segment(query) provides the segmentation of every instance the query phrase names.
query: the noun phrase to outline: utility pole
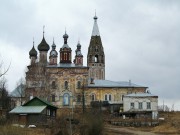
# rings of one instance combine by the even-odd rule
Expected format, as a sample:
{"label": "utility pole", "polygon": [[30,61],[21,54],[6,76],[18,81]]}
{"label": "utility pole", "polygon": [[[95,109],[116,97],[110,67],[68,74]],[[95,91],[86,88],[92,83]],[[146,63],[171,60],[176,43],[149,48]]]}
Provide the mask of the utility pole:
{"label": "utility pole", "polygon": [[83,115],[85,112],[85,102],[84,89],[84,84],[83,82],[82,91],[82,101],[83,105],[82,103],[83,111]]}

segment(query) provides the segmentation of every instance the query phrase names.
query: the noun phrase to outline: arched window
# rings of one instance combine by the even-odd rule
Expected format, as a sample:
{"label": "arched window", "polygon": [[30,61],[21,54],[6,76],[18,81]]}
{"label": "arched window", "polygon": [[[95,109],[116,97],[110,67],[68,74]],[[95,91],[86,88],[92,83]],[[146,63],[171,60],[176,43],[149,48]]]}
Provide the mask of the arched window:
{"label": "arched window", "polygon": [[79,80],[77,83],[77,88],[80,89],[81,87],[81,82]]}
{"label": "arched window", "polygon": [[56,84],[55,81],[53,81],[51,87],[52,85],[52,89],[55,89],[56,88]]}
{"label": "arched window", "polygon": [[69,82],[65,81],[64,86],[65,89],[68,89],[68,83]]}
{"label": "arched window", "polygon": [[98,60],[98,55],[95,55],[95,61],[97,64]]}
{"label": "arched window", "polygon": [[77,95],[77,102],[81,102],[81,95]]}
{"label": "arched window", "polygon": [[66,92],[63,96],[63,105],[68,106],[69,104],[69,94],[67,93]]}

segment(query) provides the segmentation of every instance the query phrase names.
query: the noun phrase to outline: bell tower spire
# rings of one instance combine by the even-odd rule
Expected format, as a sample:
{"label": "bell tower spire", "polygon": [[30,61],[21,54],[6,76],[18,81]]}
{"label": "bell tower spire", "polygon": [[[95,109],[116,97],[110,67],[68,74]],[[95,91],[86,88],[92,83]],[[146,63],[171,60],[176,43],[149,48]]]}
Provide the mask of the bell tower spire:
{"label": "bell tower spire", "polygon": [[98,17],[96,16],[96,12],[94,18],[94,23],[91,37],[89,46],[88,51],[87,60],[87,64],[89,68],[89,74],[90,78],[98,79],[100,80],[104,80],[105,78],[105,56],[103,46],[102,44],[100,35],[98,26],[97,21]]}

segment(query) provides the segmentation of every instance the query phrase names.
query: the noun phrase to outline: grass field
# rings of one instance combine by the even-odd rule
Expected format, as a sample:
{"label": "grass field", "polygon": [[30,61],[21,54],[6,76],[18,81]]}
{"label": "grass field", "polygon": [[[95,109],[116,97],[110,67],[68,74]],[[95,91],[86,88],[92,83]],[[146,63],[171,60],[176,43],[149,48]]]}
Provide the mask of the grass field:
{"label": "grass field", "polygon": [[[160,121],[160,125],[155,127],[125,127],[115,126],[107,124],[105,124],[104,131],[103,135],[143,135],[179,135],[180,133],[180,112],[160,112],[159,117],[165,118],[164,119],[164,121]],[[5,126],[0,126],[0,135],[40,135],[53,135],[51,130],[46,128],[28,128],[14,127],[10,125],[3,125]]]}

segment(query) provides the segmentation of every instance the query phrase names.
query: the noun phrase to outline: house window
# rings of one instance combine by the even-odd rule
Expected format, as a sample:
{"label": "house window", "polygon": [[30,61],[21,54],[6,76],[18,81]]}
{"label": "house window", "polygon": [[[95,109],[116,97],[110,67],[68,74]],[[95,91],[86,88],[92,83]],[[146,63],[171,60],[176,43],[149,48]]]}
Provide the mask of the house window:
{"label": "house window", "polygon": [[109,95],[109,101],[111,101],[111,95]]}
{"label": "house window", "polygon": [[64,86],[65,89],[68,89],[68,83],[69,82],[65,81]]}
{"label": "house window", "polygon": [[52,89],[55,89],[56,88],[56,84],[54,80],[52,83]]}
{"label": "house window", "polygon": [[107,98],[107,93],[105,96],[105,101],[109,100]]}
{"label": "house window", "polygon": [[47,109],[47,115],[50,116],[50,109]]}
{"label": "house window", "polygon": [[80,89],[81,87],[81,82],[79,80],[77,83],[77,88]]}
{"label": "house window", "polygon": [[151,109],[151,102],[147,102],[147,109]]}
{"label": "house window", "polygon": [[124,96],[124,95],[121,95],[121,99],[123,102]]}
{"label": "house window", "polygon": [[112,95],[110,94],[105,94],[105,101],[111,101],[112,99]]}
{"label": "house window", "polygon": [[91,100],[94,101],[95,101],[95,94],[92,94],[91,96]]}
{"label": "house window", "polygon": [[55,102],[55,95],[53,93],[52,98],[52,102]]}
{"label": "house window", "polygon": [[134,103],[132,103],[134,102],[130,103],[130,108],[133,109],[134,109]]}
{"label": "house window", "polygon": [[143,103],[141,102],[139,102],[139,109],[143,109]]}

